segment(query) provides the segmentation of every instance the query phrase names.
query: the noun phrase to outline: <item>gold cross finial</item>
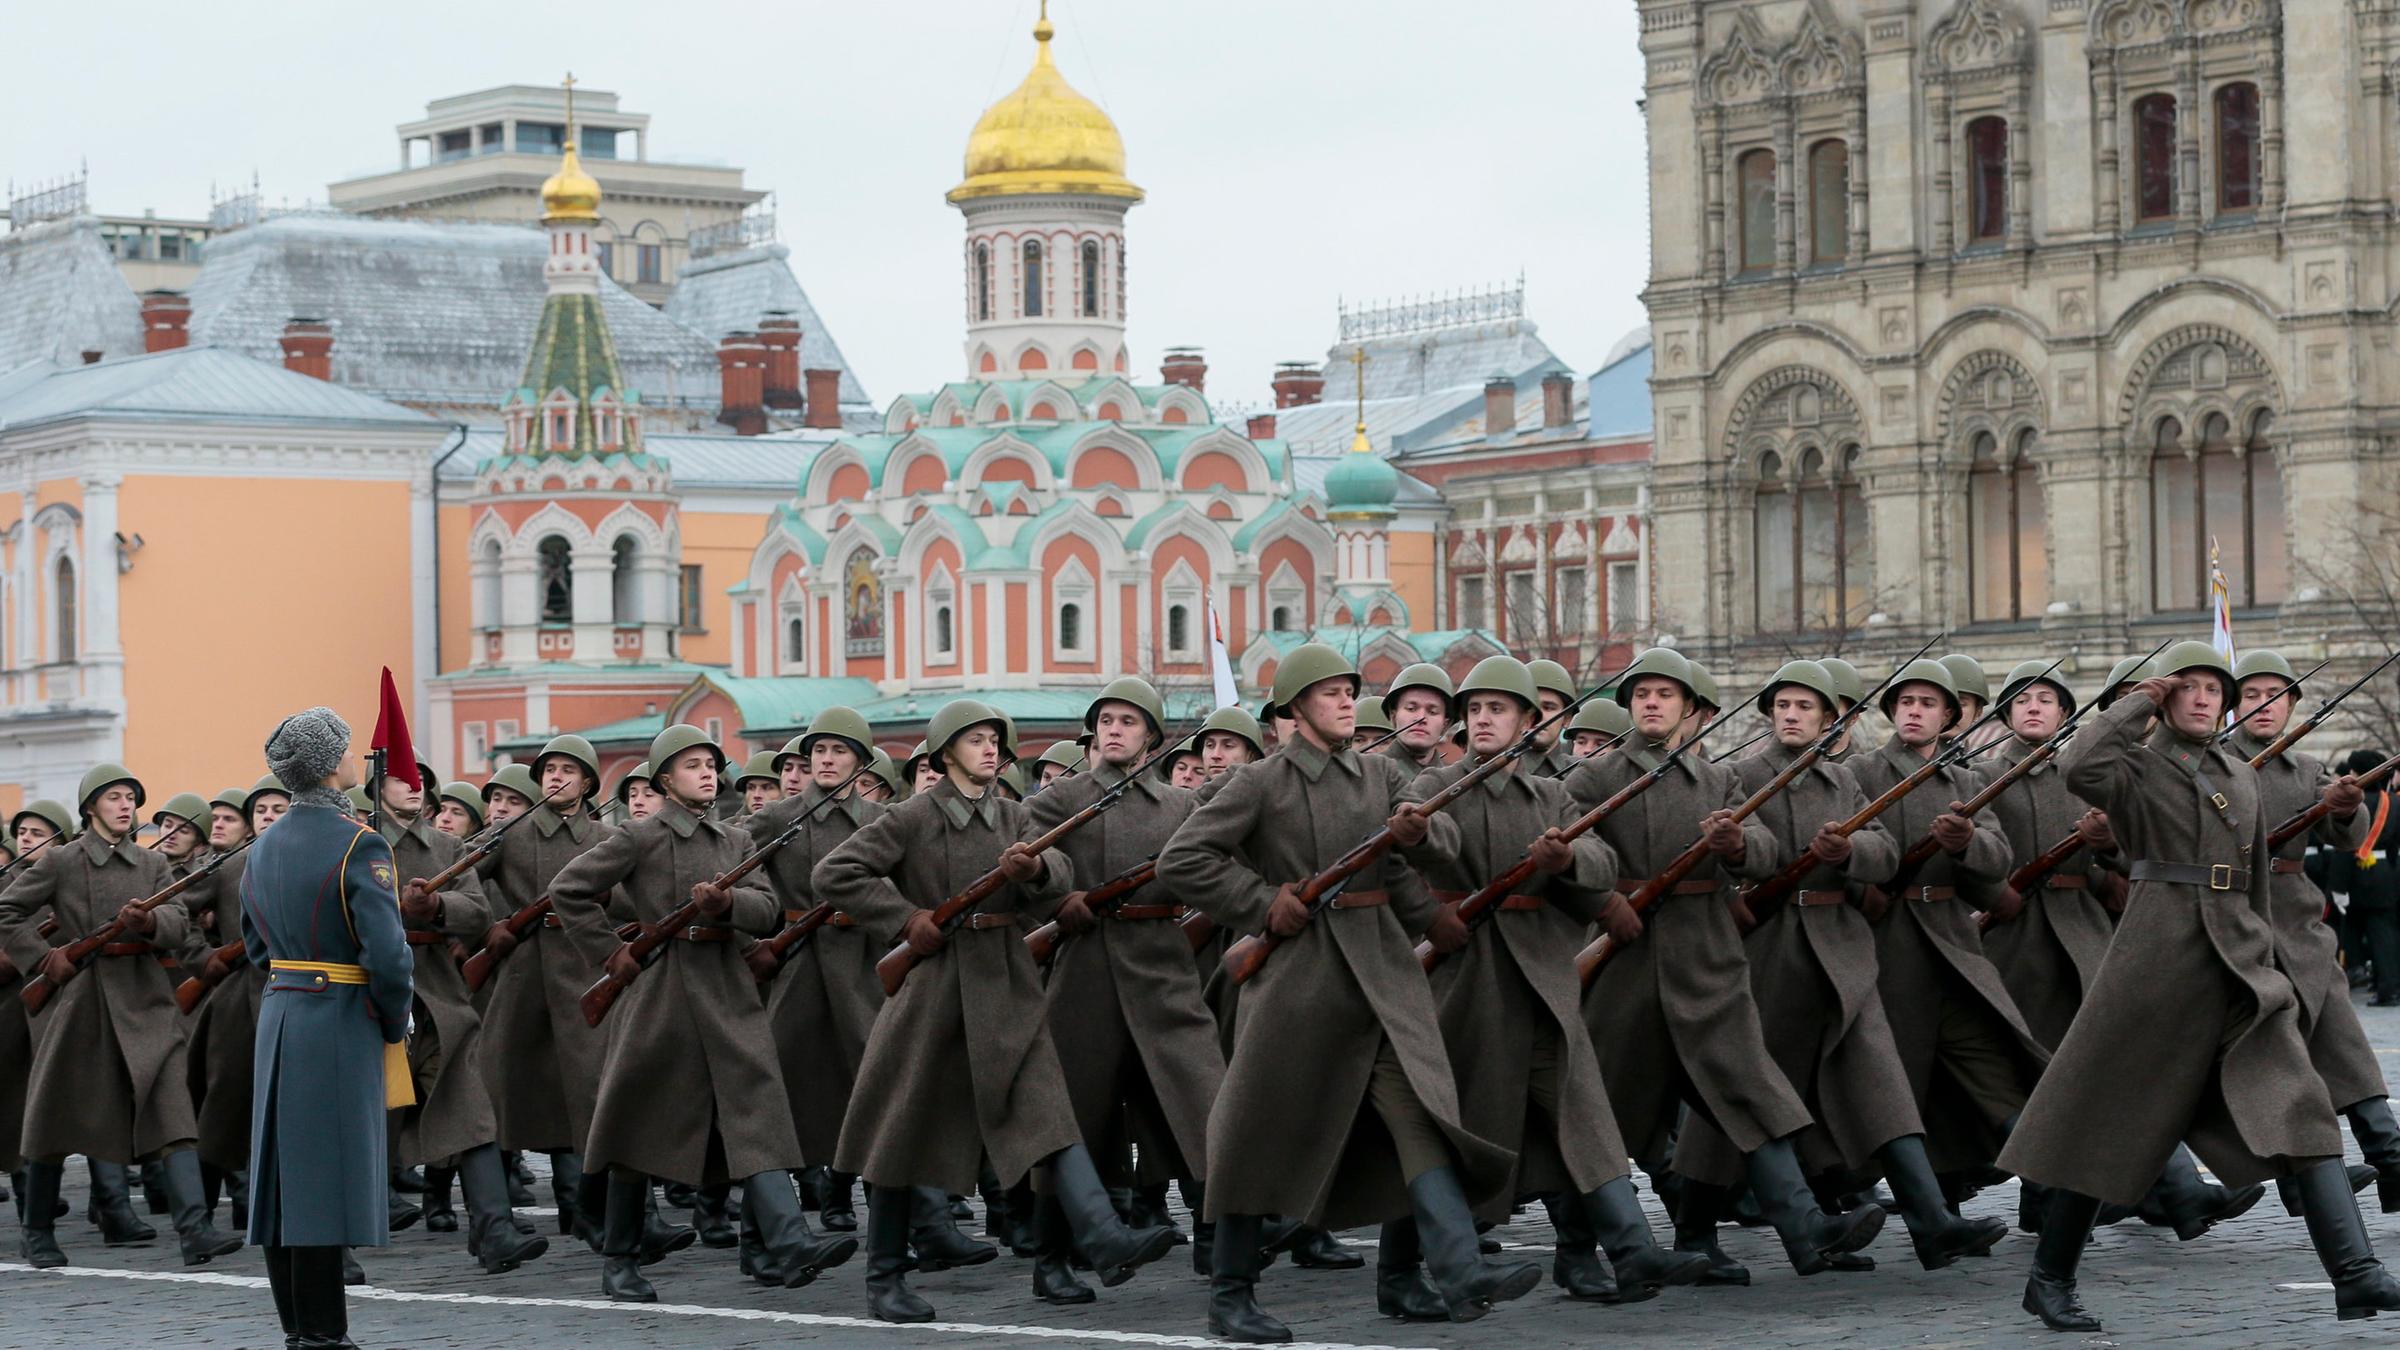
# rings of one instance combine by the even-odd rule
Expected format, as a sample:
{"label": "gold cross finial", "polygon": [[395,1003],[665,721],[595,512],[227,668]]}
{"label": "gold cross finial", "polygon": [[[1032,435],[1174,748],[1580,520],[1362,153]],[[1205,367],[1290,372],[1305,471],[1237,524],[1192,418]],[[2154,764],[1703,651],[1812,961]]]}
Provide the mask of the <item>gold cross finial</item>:
{"label": "gold cross finial", "polygon": [[568,141],[572,144],[575,123],[573,101],[573,90],[577,80],[569,70],[562,81],[562,86],[565,92],[567,135]]}
{"label": "gold cross finial", "polygon": [[1364,394],[1363,371],[1369,359],[1362,343],[1352,351],[1350,361],[1354,368],[1354,379],[1356,399],[1356,416],[1352,449],[1353,453],[1371,453],[1371,447],[1366,435],[1364,420]]}

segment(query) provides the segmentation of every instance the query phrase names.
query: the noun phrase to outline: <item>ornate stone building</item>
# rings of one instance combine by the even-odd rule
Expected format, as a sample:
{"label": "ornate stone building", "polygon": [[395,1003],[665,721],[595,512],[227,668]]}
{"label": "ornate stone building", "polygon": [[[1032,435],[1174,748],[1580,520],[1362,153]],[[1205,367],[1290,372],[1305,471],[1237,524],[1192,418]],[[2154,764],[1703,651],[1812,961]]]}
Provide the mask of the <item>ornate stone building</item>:
{"label": "ornate stone building", "polygon": [[2230,584],[2241,643],[2345,647],[2341,581],[2379,542],[2373,510],[2394,505],[2393,208],[2400,198],[2395,10],[2374,0],[1865,0],[1640,0],[1651,171],[1657,624],[1692,648],[1760,665],[1779,649],[1948,629],[1987,661],[2066,649],[2084,676],[2168,629],[2204,626],[2212,539]]}

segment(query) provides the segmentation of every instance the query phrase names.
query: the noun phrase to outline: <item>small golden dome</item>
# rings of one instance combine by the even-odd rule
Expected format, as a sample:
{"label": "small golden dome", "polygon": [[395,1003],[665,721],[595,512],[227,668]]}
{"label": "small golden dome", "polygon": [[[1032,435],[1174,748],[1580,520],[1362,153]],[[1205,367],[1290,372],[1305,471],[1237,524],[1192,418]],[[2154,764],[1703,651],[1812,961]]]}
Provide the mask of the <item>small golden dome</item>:
{"label": "small golden dome", "polygon": [[559,169],[542,184],[541,193],[545,220],[577,220],[596,221],[602,196],[601,186],[581,168],[574,143],[571,138],[566,144]]}
{"label": "small golden dome", "polygon": [[1103,110],[1069,86],[1053,63],[1049,45],[1055,30],[1045,15],[1033,29],[1038,48],[1034,65],[1019,87],[986,110],[971,133],[964,161],[965,179],[946,195],[952,204],[981,197],[1057,193],[1092,194],[1140,202],[1145,194],[1125,177],[1125,150],[1118,130]]}

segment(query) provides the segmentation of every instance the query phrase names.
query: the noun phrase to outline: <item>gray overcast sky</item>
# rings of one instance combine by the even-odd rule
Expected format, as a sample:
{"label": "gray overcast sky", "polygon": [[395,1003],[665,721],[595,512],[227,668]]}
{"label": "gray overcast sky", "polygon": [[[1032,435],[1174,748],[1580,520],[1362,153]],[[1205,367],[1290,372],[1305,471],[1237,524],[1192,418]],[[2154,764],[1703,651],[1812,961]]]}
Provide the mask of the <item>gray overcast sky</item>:
{"label": "gray overcast sky", "polygon": [[[798,275],[876,400],[963,376],[957,213],[945,203],[973,120],[1030,66],[1035,0],[928,0],[536,4],[434,0],[399,6],[123,1],[98,9],[54,1],[15,6],[9,26],[16,60],[0,90],[0,167],[20,185],[89,164],[95,209],[203,215],[212,183],[246,183],[255,167],[269,202],[323,200],[327,182],[395,167],[394,129],[434,98],[512,82],[553,82],[565,69],[653,118],[653,157],[741,165],[751,186],[774,190]],[[1275,360],[1320,357],[1335,335],[1336,298],[1376,300],[1526,278],[1529,312],[1558,354],[1586,373],[1636,323],[1647,254],[1641,76],[1634,6],[1621,0],[1056,0],[1057,56],[1068,80],[1111,113],[1128,143],[1129,175],[1150,194],[1129,218],[1132,332],[1137,376],[1153,379],[1164,346],[1204,345],[1217,400],[1263,402]]]}

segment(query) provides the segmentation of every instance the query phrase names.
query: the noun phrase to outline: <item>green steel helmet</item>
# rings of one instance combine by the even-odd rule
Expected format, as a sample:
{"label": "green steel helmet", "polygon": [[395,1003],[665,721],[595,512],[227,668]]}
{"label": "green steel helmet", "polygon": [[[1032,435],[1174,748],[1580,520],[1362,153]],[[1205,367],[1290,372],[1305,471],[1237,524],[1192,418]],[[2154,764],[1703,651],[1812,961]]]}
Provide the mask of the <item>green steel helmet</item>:
{"label": "green steel helmet", "polygon": [[895,800],[907,795],[909,790],[900,767],[885,750],[877,748],[872,753],[868,771],[884,783]]}
{"label": "green steel helmet", "polygon": [[1112,701],[1128,704],[1141,712],[1149,724],[1153,744],[1164,738],[1164,703],[1159,693],[1148,681],[1136,676],[1124,676],[1111,681],[1092,701],[1083,715],[1082,724],[1087,733],[1096,732],[1096,722],[1100,704]]}
{"label": "green steel helmet", "polygon": [[137,811],[146,803],[146,792],[136,777],[122,765],[113,763],[102,763],[88,770],[79,784],[77,801],[79,815],[88,810],[94,798],[107,788],[118,783],[124,783],[133,787]]}
{"label": "green steel helmet", "polygon": [[1368,732],[1387,732],[1395,730],[1394,724],[1378,700],[1362,700],[1355,705],[1354,735],[1362,735]]}
{"label": "green steel helmet", "polygon": [[2234,668],[2236,687],[2254,677],[2273,676],[2284,682],[2294,708],[2301,700],[2301,691],[2297,673],[2283,655],[2275,650],[2261,648],[2242,654]]}
{"label": "green steel helmet", "polygon": [[483,824],[487,809],[487,805],[481,793],[473,784],[462,781],[454,781],[440,786],[439,801],[455,803],[470,814],[478,829]]}
{"label": "green steel helmet", "polygon": [[1052,743],[1037,759],[1035,763],[1043,765],[1057,765],[1071,772],[1082,769],[1086,761],[1084,748],[1071,739]]}
{"label": "green steel helmet", "polygon": [[1572,702],[1580,693],[1573,675],[1559,662],[1544,657],[1527,663],[1531,680],[1537,690],[1546,690],[1559,694],[1563,701]]}
{"label": "green steel helmet", "polygon": [[788,760],[804,757],[801,746],[802,736],[796,735],[786,741],[782,747],[773,753],[773,763],[776,771],[780,776]]}
{"label": "green steel helmet", "polygon": [[1013,718],[995,707],[993,711],[1001,727],[1002,733],[1002,748],[1006,762],[1013,764],[1020,758],[1018,734]]}
{"label": "green steel helmet", "polygon": [[345,795],[353,810],[363,818],[372,812],[370,799],[364,787],[352,787],[346,791]]}
{"label": "green steel helmet", "polygon": [[2166,648],[2150,667],[2151,672],[2158,674],[2181,674],[2194,671],[2206,671],[2216,676],[2220,682],[2228,709],[2236,701],[2238,688],[2232,667],[2210,643],[2197,640],[2182,640]]}
{"label": "green steel helmet", "polygon": [[1012,762],[1005,765],[996,779],[996,787],[1005,791],[1015,800],[1022,801],[1026,795],[1026,781],[1022,768],[1016,763]]}
{"label": "green steel helmet", "polygon": [[1690,686],[1697,701],[1712,711],[1722,711],[1721,696],[1718,685],[1711,673],[1697,661],[1691,661],[1689,665],[1691,676]]}
{"label": "green steel helmet", "polygon": [[1203,723],[1199,737],[1203,740],[1208,732],[1221,732],[1237,736],[1249,743],[1255,757],[1263,757],[1265,753],[1262,730],[1257,720],[1239,706],[1227,706],[1216,710]]}
{"label": "green steel helmet", "polygon": [[533,778],[529,767],[520,763],[513,763],[495,771],[482,790],[487,806],[493,789],[502,788],[515,792],[524,798],[529,805],[539,805],[543,800],[545,795]]}
{"label": "green steel helmet", "polygon": [[1838,694],[1832,676],[1821,663],[1813,660],[1800,659],[1784,662],[1757,697],[1757,707],[1760,713],[1771,718],[1775,693],[1782,687],[1789,685],[1807,689],[1822,696],[1828,709],[1836,709]]}
{"label": "green steel helmet", "polygon": [[2004,706],[2012,702],[2017,695],[2037,683],[2048,685],[2055,691],[2064,714],[2071,716],[2078,705],[2073,692],[2048,661],[2037,658],[2020,662],[2011,669],[1999,693],[1999,703]]}
{"label": "green steel helmet", "polygon": [[1261,699],[1255,718],[1262,726],[1281,715],[1272,699]]}
{"label": "green steel helmet", "polygon": [[742,791],[748,783],[753,781],[780,782],[779,774],[775,766],[776,754],[770,751],[759,751],[750,756],[736,776],[734,786],[736,791]]}
{"label": "green steel helmet", "polygon": [[1691,664],[1682,654],[1670,648],[1654,646],[1640,653],[1632,664],[1618,677],[1612,696],[1617,707],[1630,708],[1633,686],[1641,676],[1655,676],[1670,679],[1683,687],[1687,694],[1697,699]]}
{"label": "green steel helmet", "polygon": [[1884,686],[1877,706],[1887,719],[1891,717],[1901,688],[1906,684],[1923,682],[1933,685],[1944,694],[1950,713],[1942,729],[1956,725],[1963,713],[1963,704],[1952,682],[1952,669],[1946,660],[1917,658],[1904,667]]}
{"label": "green steel helmet", "polygon": [[1539,702],[1535,679],[1527,664],[1504,654],[1485,658],[1470,670],[1466,679],[1457,688],[1453,706],[1462,710],[1469,694],[1479,692],[1506,694],[1517,699],[1528,709],[1538,708]]}
{"label": "green steel helmet", "polygon": [[270,793],[283,796],[288,800],[292,793],[278,775],[270,773],[261,777],[248,791],[244,804],[245,815],[260,795]]}
{"label": "green steel helmet", "polygon": [[[532,761],[532,768],[538,774],[544,759],[554,755],[567,757],[583,768],[589,776],[592,787],[586,795],[587,799],[597,795],[601,778],[599,757],[588,740],[580,735],[564,734],[550,738]],[[537,793],[534,800],[539,801],[543,794]]]}
{"label": "green steel helmet", "polygon": [[1293,649],[1278,666],[1272,696],[1273,704],[1286,708],[1304,691],[1315,684],[1330,679],[1346,677],[1350,680],[1354,696],[1360,688],[1359,673],[1354,663],[1331,646],[1316,642],[1307,642]]}
{"label": "green steel helmet", "polygon": [[1163,779],[1171,779],[1176,765],[1181,759],[1199,757],[1199,737],[1196,733],[1178,742],[1173,748],[1159,758],[1155,772]]}
{"label": "green steel helmet", "polygon": [[[730,761],[721,746],[700,728],[687,724],[678,724],[664,729],[652,742],[648,759],[654,767],[653,778],[665,772],[678,756],[695,748],[705,747],[712,752],[716,769],[721,779],[726,774]],[[533,800],[541,800],[538,791]]]}
{"label": "green steel helmet", "polygon": [[1991,698],[1988,677],[1980,661],[1965,653],[1950,653],[1938,659],[1950,674],[1950,687],[1954,695],[1960,699],[1975,698],[1988,705]]}
{"label": "green steel helmet", "polygon": [[854,709],[844,706],[825,708],[813,718],[804,732],[773,757],[778,773],[785,753],[795,752],[804,757],[810,754],[816,741],[829,738],[843,741],[861,758],[871,757],[875,741],[868,720]]}
{"label": "green steel helmet", "polygon": [[[649,761],[644,761],[639,763],[620,780],[613,794],[616,801],[620,804],[626,803],[629,797],[631,785],[637,781],[648,783],[653,781],[653,771]],[[496,775],[493,781],[496,785],[499,781]]]}
{"label": "green steel helmet", "polygon": [[1863,676],[1853,664],[1840,657],[1824,657],[1819,661],[1833,677],[1836,683],[1837,697],[1843,706],[1854,705],[1865,697],[1867,689]]}
{"label": "green steel helmet", "polygon": [[1447,712],[1455,712],[1457,688],[1446,671],[1434,664],[1421,662],[1410,665],[1400,671],[1384,694],[1377,701],[1389,718],[1401,692],[1412,687],[1427,688],[1441,695]]}
{"label": "green steel helmet", "polygon": [[221,806],[246,816],[248,799],[250,795],[249,788],[233,787],[222,791],[210,800],[210,805],[214,807]]}
{"label": "green steel helmet", "polygon": [[912,781],[920,765],[930,758],[930,751],[927,743],[921,739],[902,763],[903,774]]}
{"label": "green steel helmet", "polygon": [[941,754],[955,738],[973,726],[989,723],[1000,731],[1005,761],[1013,760],[1013,730],[1007,718],[981,701],[961,698],[952,700],[939,709],[927,724],[925,744],[938,763]]}
{"label": "green steel helmet", "polygon": [[2116,663],[2096,700],[2096,706],[2104,712],[2119,696],[2118,689],[2138,683],[2156,668],[2149,659],[2137,656],[2125,658]]}
{"label": "green steel helmet", "polygon": [[64,840],[72,838],[78,831],[78,823],[65,805],[51,799],[39,799],[24,806],[8,819],[12,847],[17,825],[26,817],[30,816],[47,824]]}
{"label": "green steel helmet", "polygon": [[152,817],[152,823],[163,825],[168,817],[186,822],[205,837],[210,824],[210,803],[194,792],[175,793]]}
{"label": "green steel helmet", "polygon": [[1569,731],[1597,732],[1613,737],[1631,733],[1634,725],[1630,712],[1618,703],[1595,698],[1580,706],[1568,727]]}

